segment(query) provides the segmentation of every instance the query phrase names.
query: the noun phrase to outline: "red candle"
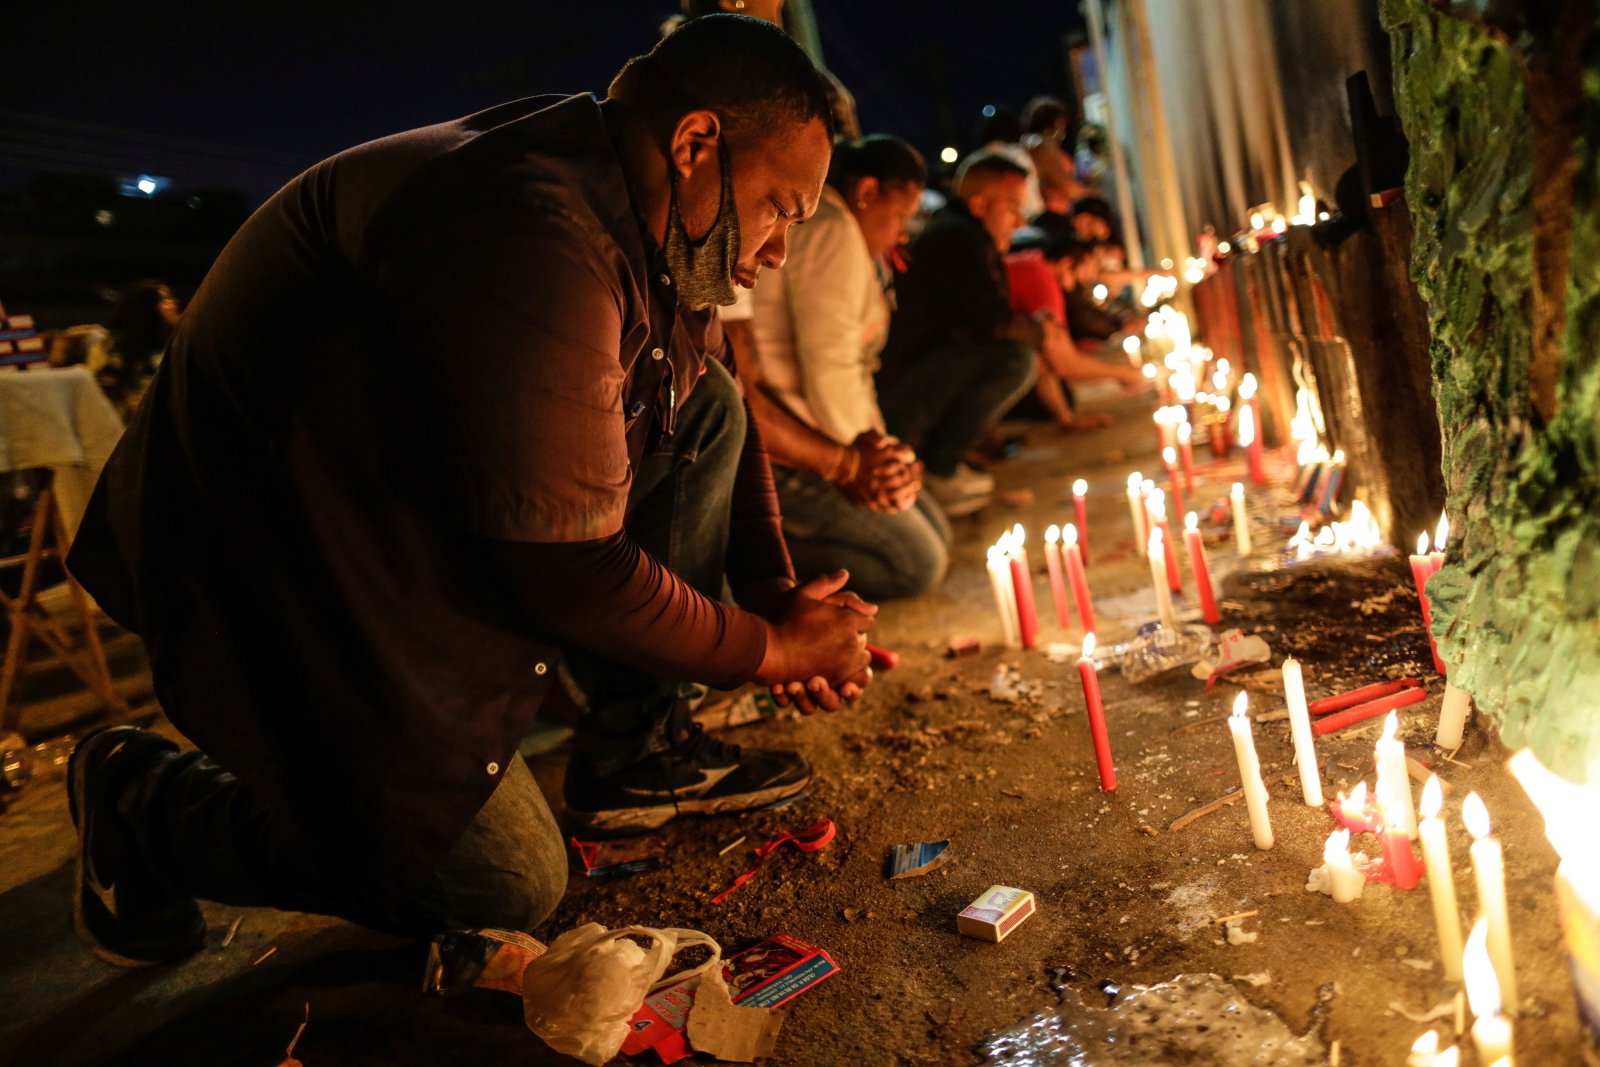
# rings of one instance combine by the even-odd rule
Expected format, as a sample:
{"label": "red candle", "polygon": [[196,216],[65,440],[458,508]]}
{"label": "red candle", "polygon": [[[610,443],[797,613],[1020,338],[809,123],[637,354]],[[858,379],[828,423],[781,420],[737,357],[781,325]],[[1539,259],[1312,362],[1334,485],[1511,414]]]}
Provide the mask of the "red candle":
{"label": "red candle", "polygon": [[1185,541],[1190,568],[1196,585],[1204,622],[1210,625],[1218,624],[1221,620],[1215,597],[1196,513],[1188,512],[1185,522]]}
{"label": "red candle", "polygon": [[1151,494],[1150,503],[1152,521],[1155,527],[1161,531],[1163,556],[1169,588],[1174,592],[1182,592],[1182,582],[1175,547],[1170,532],[1170,526],[1167,518],[1164,494],[1157,490]]}
{"label": "red candle", "polygon": [[1010,563],[1019,618],[1021,646],[1025,649],[1033,649],[1036,645],[1038,625],[1031,573],[1024,545],[1024,530],[1018,523],[1013,529],[1009,539]]}
{"label": "red candle", "polygon": [[1085,636],[1082,653],[1078,666],[1086,703],[1086,712],[1090,727],[1102,791],[1113,792],[1118,787],[1111,751],[1096,667],[1092,657],[1096,642],[1095,634],[1091,632]]}
{"label": "red candle", "polygon": [[1163,463],[1169,479],[1174,513],[1182,515],[1185,511],[1184,501],[1177,463],[1177,454],[1174,448],[1169,447],[1162,450]]}
{"label": "red candle", "polygon": [[1418,678],[1406,677],[1394,681],[1374,684],[1336,695],[1318,699],[1309,703],[1308,708],[1310,714],[1318,716],[1346,709],[1381,697],[1393,695],[1406,689],[1419,687],[1423,684]]}
{"label": "red candle", "polygon": [[1431,602],[1426,592],[1426,582],[1438,568],[1434,566],[1433,554],[1427,552],[1428,544],[1428,536],[1425,532],[1419,538],[1417,554],[1410,555],[1409,559],[1416,587],[1421,612],[1436,671],[1442,675],[1446,673],[1444,664],[1438,653],[1432,630],[1432,617]]}
{"label": "red candle", "polygon": [[1422,868],[1413,850],[1410,838],[1403,826],[1385,826],[1382,836],[1384,861],[1383,869],[1376,874],[1377,880],[1390,881],[1398,888],[1408,890],[1415,889],[1419,883]]}
{"label": "red candle", "polygon": [[1088,484],[1084,479],[1077,479],[1073,485],[1073,499],[1079,537],[1079,546],[1082,559],[1085,565],[1089,562],[1088,539],[1086,508],[1086,495]]}
{"label": "red candle", "polygon": [[1052,525],[1046,531],[1045,555],[1052,594],[1052,598],[1059,624],[1062,629],[1070,629],[1070,621],[1067,603],[1067,596],[1063,580],[1059,542],[1061,534],[1060,526]]}
{"label": "red candle", "polygon": [[1189,422],[1185,421],[1179,424],[1177,432],[1178,449],[1183,471],[1185,489],[1192,491],[1194,479],[1194,469],[1192,439],[1192,429]]}
{"label": "red candle", "polygon": [[1067,524],[1063,530],[1063,558],[1082,626],[1086,632],[1093,633],[1097,628],[1089,589],[1078,543],[1078,532],[1074,524]]}
{"label": "red candle", "polygon": [[1325,716],[1312,725],[1313,736],[1319,737],[1402,707],[1417,703],[1427,697],[1426,689],[1410,688],[1390,696],[1385,697],[1336,713]]}

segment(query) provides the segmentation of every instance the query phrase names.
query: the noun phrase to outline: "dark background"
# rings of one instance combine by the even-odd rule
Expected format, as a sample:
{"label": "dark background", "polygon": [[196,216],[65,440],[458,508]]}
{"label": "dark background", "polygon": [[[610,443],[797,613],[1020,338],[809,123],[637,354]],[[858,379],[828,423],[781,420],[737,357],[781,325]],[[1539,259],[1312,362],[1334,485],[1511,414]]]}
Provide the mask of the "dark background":
{"label": "dark background", "polygon": [[[455,117],[518,96],[551,91],[602,91],[620,64],[651,46],[676,0],[616,0],[438,5],[374,2],[253,5],[155,0],[87,4],[45,0],[13,0],[7,5],[5,89],[0,94],[0,237],[0,301],[51,303],[42,285],[110,284],[154,273],[191,288],[238,222],[288,177],[328,154],[376,136]],[[946,143],[968,148],[982,105],[994,103],[1018,109],[1037,92],[1071,97],[1067,42],[1082,31],[1075,3],[972,4],[815,0],[826,63],[855,94],[865,130],[903,135],[934,159]],[[172,179],[154,198],[127,197],[115,187],[143,173]]]}

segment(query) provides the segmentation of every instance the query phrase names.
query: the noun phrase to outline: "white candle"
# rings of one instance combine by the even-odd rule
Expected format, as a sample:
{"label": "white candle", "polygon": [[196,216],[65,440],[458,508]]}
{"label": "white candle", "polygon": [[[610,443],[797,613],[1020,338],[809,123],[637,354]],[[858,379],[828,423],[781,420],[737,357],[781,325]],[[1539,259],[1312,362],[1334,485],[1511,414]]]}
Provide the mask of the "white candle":
{"label": "white candle", "polygon": [[1349,850],[1350,830],[1340,829],[1331,833],[1324,846],[1323,854],[1326,876],[1330,893],[1334,901],[1340,903],[1350,903],[1360,897],[1366,877],[1354,866]]}
{"label": "white candle", "polygon": [[1283,663],[1282,674],[1297,765],[1305,804],[1319,808],[1324,802],[1311,727],[1310,717],[1304,689],[1302,668],[1291,656]]}
{"label": "white candle", "polygon": [[1167,576],[1161,529],[1157,528],[1150,531],[1147,552],[1153,588],[1155,592],[1158,617],[1162,626],[1175,629],[1177,622]]}
{"label": "white candle", "polygon": [[1487,952],[1498,980],[1499,1001],[1515,1010],[1518,1000],[1513,964],[1505,891],[1503,853],[1500,843],[1490,836],[1490,821],[1486,807],[1474,791],[1463,801],[1462,818],[1473,839],[1470,854],[1479,901],[1479,921],[1486,921]]}
{"label": "white candle", "polygon": [[1420,835],[1434,917],[1439,940],[1444,978],[1456,982],[1462,978],[1461,957],[1463,946],[1453,873],[1445,825],[1440,815],[1442,804],[1442,789],[1436,776],[1430,776],[1422,792]]}
{"label": "white candle", "polygon": [[1401,831],[1414,838],[1417,832],[1415,810],[1406,763],[1405,745],[1397,736],[1398,723],[1397,712],[1391,711],[1386,718],[1384,731],[1376,746],[1377,784],[1377,795],[1380,807],[1390,828]]}
{"label": "white candle", "polygon": [[[1451,1046],[1431,1061],[1431,1067],[1459,1067],[1460,1059],[1460,1046]],[[1507,1062],[1502,1061],[1491,1067],[1513,1067]]]}
{"label": "white candle", "polygon": [[1020,633],[1008,555],[1002,546],[997,544],[988,550],[986,565],[1000,621],[1004,643],[1009,647],[1020,647]]}
{"label": "white candle", "polygon": [[1491,951],[1488,946],[1489,930],[1484,918],[1479,918],[1474,924],[1466,943],[1463,964],[1468,1001],[1476,1020],[1470,1030],[1482,1064],[1494,1064],[1503,1059],[1509,1064],[1512,1053],[1513,1032],[1511,1020],[1502,1013],[1502,990],[1490,958]]}
{"label": "white candle", "polygon": [[1247,557],[1251,551],[1251,546],[1247,514],[1245,508],[1245,493],[1243,483],[1234,482],[1230,492],[1237,555],[1241,558]]}
{"label": "white candle", "polygon": [[1128,476],[1126,493],[1133,525],[1135,544],[1143,544],[1149,539],[1145,521],[1142,491],[1143,478],[1141,472],[1134,472]]}
{"label": "white candle", "polygon": [[1435,742],[1437,746],[1449,752],[1459,749],[1463,742],[1465,724],[1470,708],[1470,695],[1447,681],[1437,728]]}
{"label": "white candle", "polygon": [[1274,839],[1267,808],[1268,792],[1262,779],[1248,712],[1248,694],[1239,692],[1229,722],[1254,842],[1258,849],[1267,850],[1273,847]]}

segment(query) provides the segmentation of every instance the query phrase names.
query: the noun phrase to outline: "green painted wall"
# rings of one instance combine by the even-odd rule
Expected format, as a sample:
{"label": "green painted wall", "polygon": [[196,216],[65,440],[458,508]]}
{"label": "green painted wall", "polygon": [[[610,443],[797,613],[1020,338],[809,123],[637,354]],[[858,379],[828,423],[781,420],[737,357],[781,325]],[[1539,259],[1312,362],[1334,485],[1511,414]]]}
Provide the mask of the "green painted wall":
{"label": "green painted wall", "polygon": [[1573,148],[1579,155],[1555,417],[1545,424],[1535,416],[1528,383],[1532,343],[1533,183],[1528,91],[1522,53],[1496,33],[1419,0],[1381,0],[1392,47],[1396,106],[1412,148],[1406,193],[1416,221],[1412,271],[1431,318],[1434,385],[1442,431],[1448,509],[1454,528],[1448,565],[1428,584],[1435,606],[1435,634],[1451,675],[1498,723],[1508,746],[1531,744],[1545,762],[1568,776],[1600,782],[1600,196],[1600,59],[1592,53],[1582,74],[1584,134]]}

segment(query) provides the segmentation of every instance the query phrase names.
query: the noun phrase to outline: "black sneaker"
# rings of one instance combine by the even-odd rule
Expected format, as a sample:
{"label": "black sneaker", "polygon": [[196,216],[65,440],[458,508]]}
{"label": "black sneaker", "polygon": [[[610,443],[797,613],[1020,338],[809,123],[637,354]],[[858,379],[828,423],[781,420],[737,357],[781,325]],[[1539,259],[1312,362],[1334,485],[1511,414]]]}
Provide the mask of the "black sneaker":
{"label": "black sneaker", "polygon": [[602,777],[592,772],[580,755],[569,761],[563,790],[569,825],[578,832],[602,836],[623,836],[654,830],[681,814],[712,815],[756,810],[793,799],[804,792],[812,778],[809,764],[798,754],[781,750],[747,749],[714,740],[699,723],[689,723],[672,748],[614,774]]}
{"label": "black sneaker", "polygon": [[196,901],[171,889],[149,870],[116,806],[116,799],[140,766],[161,753],[177,751],[171,741],[130,726],[118,726],[90,734],[74,749],[68,765],[68,803],[80,840],[72,909],[73,924],[78,936],[102,959],[117,966],[134,967],[171,962],[191,956],[203,946],[207,927]]}

